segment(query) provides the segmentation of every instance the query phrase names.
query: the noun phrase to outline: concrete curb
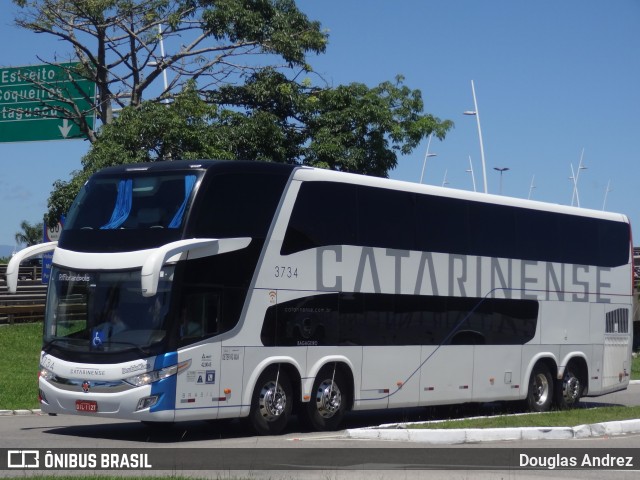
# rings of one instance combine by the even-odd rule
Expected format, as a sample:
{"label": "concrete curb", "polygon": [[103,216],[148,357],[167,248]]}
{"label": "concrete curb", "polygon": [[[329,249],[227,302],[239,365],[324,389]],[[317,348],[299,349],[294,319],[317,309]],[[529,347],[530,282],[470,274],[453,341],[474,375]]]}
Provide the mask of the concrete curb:
{"label": "concrete curb", "polygon": [[408,429],[400,425],[388,428],[373,428],[351,429],[346,430],[347,438],[376,440],[417,442],[431,444],[455,444],[474,443],[516,440],[533,440],[550,439],[555,440],[613,436],[640,433],[640,419],[629,420],[570,427],[532,427],[510,428],[468,429]]}
{"label": "concrete curb", "polygon": [[[470,429],[410,429],[405,427],[409,424],[392,424],[356,429],[348,429],[344,432],[348,438],[378,440],[418,442],[432,444],[456,444],[514,440],[567,439],[612,436],[634,433],[640,433],[640,419],[629,420],[571,427],[532,427],[510,428]],[[632,380],[629,384],[640,384],[640,380]]]}
{"label": "concrete curb", "polygon": [[39,414],[41,414],[42,413],[40,409],[22,409],[18,410],[0,410],[0,417],[3,416],[24,415]]}

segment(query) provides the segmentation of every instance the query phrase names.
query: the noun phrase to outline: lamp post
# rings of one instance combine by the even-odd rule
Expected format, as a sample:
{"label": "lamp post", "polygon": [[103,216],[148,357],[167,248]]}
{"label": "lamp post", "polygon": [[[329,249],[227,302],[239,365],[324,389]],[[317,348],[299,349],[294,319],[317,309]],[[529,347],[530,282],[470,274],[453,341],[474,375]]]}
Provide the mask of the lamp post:
{"label": "lamp post", "polygon": [[475,178],[472,161],[471,162],[471,157],[469,154],[469,160],[470,168],[465,172],[469,172],[471,173],[473,188],[474,192],[478,191],[476,189],[476,187]]}
{"label": "lamp post", "polygon": [[534,184],[535,176],[536,175],[533,175],[530,186],[529,192],[528,199],[531,199],[532,191],[532,190],[536,188]]}
{"label": "lamp post", "polygon": [[573,189],[571,205],[574,206],[574,201],[577,202],[577,206],[580,207],[580,203],[578,191],[578,183],[579,175],[581,170],[586,170],[587,168],[583,164],[584,147],[582,151],[578,168],[576,173],[571,163],[572,177],[569,178],[573,181],[574,188]]}
{"label": "lamp post", "polygon": [[488,193],[487,186],[486,167],[481,129],[479,114],[476,97],[474,83],[472,79],[471,81],[472,91],[474,103],[474,111],[468,111],[462,112],[466,115],[471,115],[476,116],[479,139],[481,157],[483,178],[484,188],[484,193]]}
{"label": "lamp post", "polygon": [[[158,23],[159,40],[161,59],[164,63],[165,53],[163,37],[163,32],[162,25]],[[163,76],[163,85],[164,89],[163,93],[166,94],[168,90],[168,84],[167,69],[163,68],[162,72]],[[152,61],[147,63],[148,66],[156,67],[160,64],[156,61]],[[166,97],[163,101],[163,103],[168,103],[169,100]]]}
{"label": "lamp post", "polygon": [[511,170],[507,167],[494,167],[494,170],[500,172],[500,195],[502,195],[502,189],[503,173],[506,171]]}
{"label": "lamp post", "polygon": [[434,153],[429,153],[430,145],[433,134],[430,134],[428,141],[427,147],[423,163],[422,171],[420,179],[420,184],[424,183],[423,182],[423,178],[425,170],[427,160],[427,158],[436,156],[438,155]]}
{"label": "lamp post", "polygon": [[442,184],[442,187],[444,187],[449,184],[448,179],[447,181],[447,176],[448,170],[445,170],[444,176]]}
{"label": "lamp post", "polygon": [[609,180],[606,188],[604,198],[602,210],[604,211],[605,209],[608,193],[613,190],[610,187],[611,180]]}

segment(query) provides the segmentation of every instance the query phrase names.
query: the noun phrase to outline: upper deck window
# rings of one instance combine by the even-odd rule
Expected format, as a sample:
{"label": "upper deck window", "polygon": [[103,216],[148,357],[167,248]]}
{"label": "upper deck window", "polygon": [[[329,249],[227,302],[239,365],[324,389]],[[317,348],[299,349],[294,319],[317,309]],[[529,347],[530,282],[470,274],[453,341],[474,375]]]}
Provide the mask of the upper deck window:
{"label": "upper deck window", "polygon": [[178,229],[182,224],[190,197],[197,179],[194,173],[172,173],[166,174],[138,176],[127,174],[115,177],[96,177],[87,183],[72,206],[66,222],[66,229],[100,229],[104,230],[161,228]]}
{"label": "upper deck window", "polygon": [[281,253],[287,255],[313,248],[332,245],[349,245],[500,258],[505,258],[616,268],[629,262],[630,238],[629,224],[625,222],[468,200],[336,182],[315,181],[302,183],[284,238]]}

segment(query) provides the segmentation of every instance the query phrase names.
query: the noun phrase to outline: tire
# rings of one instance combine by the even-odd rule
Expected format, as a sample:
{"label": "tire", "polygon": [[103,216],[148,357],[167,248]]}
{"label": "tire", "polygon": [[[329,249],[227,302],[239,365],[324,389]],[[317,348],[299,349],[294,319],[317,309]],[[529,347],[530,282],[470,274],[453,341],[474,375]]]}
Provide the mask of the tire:
{"label": "tire", "polygon": [[562,380],[557,381],[556,388],[556,403],[559,409],[569,409],[575,407],[578,403],[583,392],[584,387],[580,379],[571,368],[570,364],[565,370]]}
{"label": "tire", "polygon": [[258,379],[252,397],[249,419],[250,424],[259,435],[275,435],[279,433],[286,427],[292,411],[293,396],[291,384],[284,369],[270,368],[262,373]]}
{"label": "tire", "polygon": [[320,431],[330,431],[337,430],[342,422],[347,408],[348,401],[347,384],[343,374],[336,367],[334,375],[334,367],[327,365],[320,370],[314,382],[310,401],[300,405],[298,416],[301,425],[311,430]]}
{"label": "tire", "polygon": [[553,401],[554,382],[548,367],[544,364],[540,363],[534,367],[530,377],[526,401],[527,406],[530,411],[537,412],[544,412],[549,411]]}

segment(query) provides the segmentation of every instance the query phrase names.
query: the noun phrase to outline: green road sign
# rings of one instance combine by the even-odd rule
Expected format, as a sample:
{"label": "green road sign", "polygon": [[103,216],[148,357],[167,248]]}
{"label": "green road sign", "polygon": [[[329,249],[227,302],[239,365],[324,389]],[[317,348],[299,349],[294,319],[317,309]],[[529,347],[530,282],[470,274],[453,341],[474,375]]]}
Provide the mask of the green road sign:
{"label": "green road sign", "polygon": [[[71,115],[72,111],[66,102],[71,99],[85,117],[90,127],[94,126],[95,113],[93,108],[95,101],[95,83],[81,77],[73,71],[81,64],[77,63],[64,63],[64,64],[27,66],[0,69],[0,142],[15,142],[81,138],[85,137],[74,122],[64,117]],[[58,109],[68,110],[68,114]]]}

